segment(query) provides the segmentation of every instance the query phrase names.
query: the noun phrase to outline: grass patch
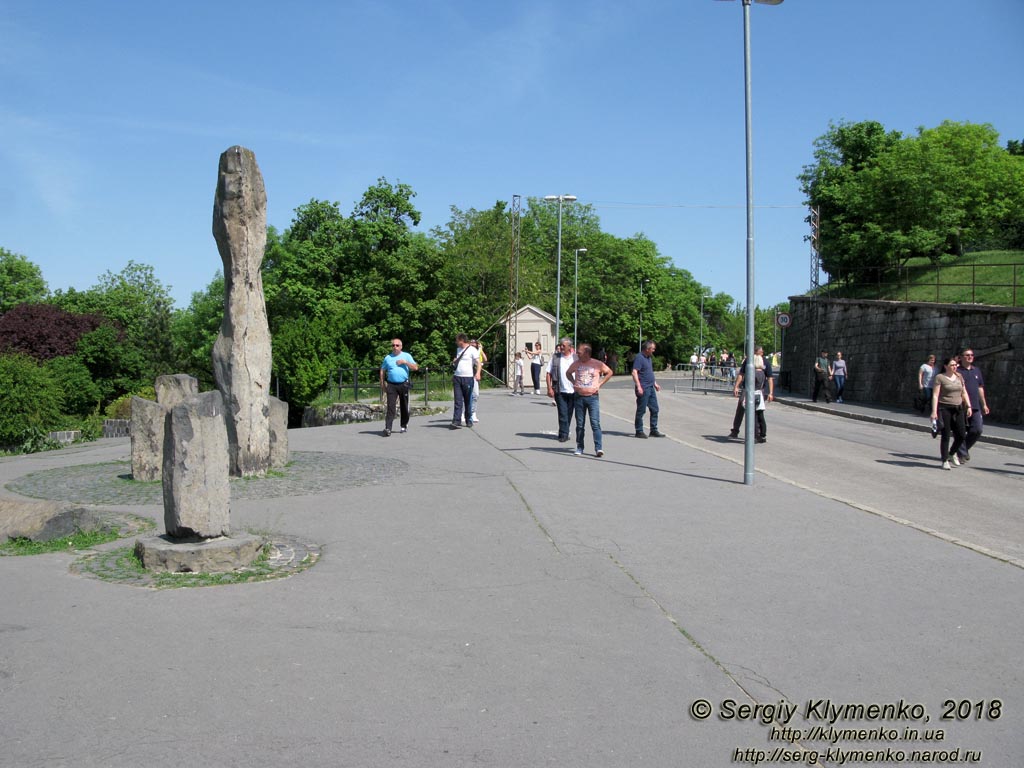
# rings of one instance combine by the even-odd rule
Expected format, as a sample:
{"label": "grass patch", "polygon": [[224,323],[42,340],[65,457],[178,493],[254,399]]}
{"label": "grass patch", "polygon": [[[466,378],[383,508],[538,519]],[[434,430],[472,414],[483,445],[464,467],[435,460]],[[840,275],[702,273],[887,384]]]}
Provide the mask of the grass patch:
{"label": "grass patch", "polygon": [[[193,573],[173,573],[147,570],[136,555],[133,547],[124,547],[105,552],[87,555],[75,563],[72,570],[109,582],[159,589],[223,586],[274,580],[287,577],[307,569],[318,561],[320,552],[319,547],[303,544],[288,537],[275,536],[264,544],[258,556],[250,566],[227,572]],[[282,556],[282,551],[297,555],[293,560]]]}
{"label": "grass patch", "polygon": [[937,266],[926,259],[912,259],[898,272],[889,272],[872,281],[856,282],[862,278],[855,277],[848,283],[838,279],[820,288],[819,295],[841,298],[875,299],[920,302],[957,303],[977,303],[998,306],[1024,306],[1024,251],[1014,250],[969,252],[960,258],[943,259]]}
{"label": "grass patch", "polygon": [[96,531],[87,532],[79,531],[70,536],[48,541],[35,541],[24,538],[10,540],[0,545],[0,555],[18,556],[43,554],[57,552],[70,552],[87,549],[116,540],[119,536],[119,532],[114,529],[104,529]]}

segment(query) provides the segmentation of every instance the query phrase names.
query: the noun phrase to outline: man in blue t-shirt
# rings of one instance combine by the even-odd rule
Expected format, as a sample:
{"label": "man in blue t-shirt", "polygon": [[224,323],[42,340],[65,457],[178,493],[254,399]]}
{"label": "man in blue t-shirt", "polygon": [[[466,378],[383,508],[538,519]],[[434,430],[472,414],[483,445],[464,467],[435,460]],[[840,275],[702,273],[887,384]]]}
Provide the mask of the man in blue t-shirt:
{"label": "man in blue t-shirt", "polygon": [[982,373],[974,364],[974,350],[967,348],[960,354],[960,365],[957,372],[962,379],[970,401],[971,413],[967,420],[967,435],[958,452],[960,462],[970,461],[969,449],[975,444],[982,434],[983,430],[983,415],[989,414]]}
{"label": "man in blue t-shirt", "polygon": [[666,437],[658,429],[658,419],[659,407],[657,397],[660,386],[656,382],[652,359],[656,346],[654,341],[646,341],[642,344],[641,353],[633,360],[632,375],[634,383],[637,405],[635,419],[635,437],[640,438],[646,438],[643,425],[645,413],[650,410],[650,437]]}
{"label": "man in blue t-shirt", "polygon": [[401,417],[400,422],[400,432],[406,433],[409,420],[409,393],[411,388],[410,371],[418,371],[418,366],[410,354],[403,351],[403,341],[395,337],[391,343],[392,350],[383,360],[380,370],[381,387],[386,391],[387,405],[385,428],[382,435],[390,437],[396,410],[396,402],[400,404]]}

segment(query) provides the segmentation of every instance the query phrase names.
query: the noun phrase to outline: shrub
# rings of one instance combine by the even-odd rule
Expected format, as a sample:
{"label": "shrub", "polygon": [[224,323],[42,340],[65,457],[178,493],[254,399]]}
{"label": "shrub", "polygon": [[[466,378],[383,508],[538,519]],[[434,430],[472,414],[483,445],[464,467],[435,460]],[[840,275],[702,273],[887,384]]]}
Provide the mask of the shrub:
{"label": "shrub", "polygon": [[76,356],[53,358],[44,365],[61,387],[63,394],[64,409],[66,413],[77,416],[85,416],[97,410],[101,400],[101,389],[93,380],[89,370]]}
{"label": "shrub", "polygon": [[105,409],[106,418],[113,419],[131,419],[131,397],[136,396],[152,401],[156,400],[155,387],[143,387],[133,393],[125,394],[111,402]]}
{"label": "shrub", "polygon": [[20,444],[26,434],[35,435],[35,431],[44,432],[60,422],[63,404],[63,393],[59,384],[48,370],[30,357],[23,354],[0,355],[0,445]]}

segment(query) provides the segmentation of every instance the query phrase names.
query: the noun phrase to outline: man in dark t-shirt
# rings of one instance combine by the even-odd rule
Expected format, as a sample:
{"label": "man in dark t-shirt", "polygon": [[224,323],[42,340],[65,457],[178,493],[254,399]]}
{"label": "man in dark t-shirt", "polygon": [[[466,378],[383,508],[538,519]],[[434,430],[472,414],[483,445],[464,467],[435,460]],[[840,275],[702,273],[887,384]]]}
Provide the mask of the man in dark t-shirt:
{"label": "man in dark t-shirt", "polygon": [[983,433],[983,416],[989,414],[983,377],[980,369],[974,366],[974,351],[968,348],[961,353],[958,373],[962,379],[970,401],[971,413],[967,420],[967,436],[957,453],[962,463],[970,460],[969,450],[977,441]]}
{"label": "man in dark t-shirt", "polygon": [[642,346],[641,354],[637,355],[633,362],[632,375],[634,383],[637,405],[635,419],[635,437],[640,438],[646,438],[643,425],[645,413],[650,410],[650,437],[665,437],[658,429],[658,421],[659,407],[657,397],[660,386],[656,382],[653,366],[652,356],[656,346],[654,341],[645,341]]}

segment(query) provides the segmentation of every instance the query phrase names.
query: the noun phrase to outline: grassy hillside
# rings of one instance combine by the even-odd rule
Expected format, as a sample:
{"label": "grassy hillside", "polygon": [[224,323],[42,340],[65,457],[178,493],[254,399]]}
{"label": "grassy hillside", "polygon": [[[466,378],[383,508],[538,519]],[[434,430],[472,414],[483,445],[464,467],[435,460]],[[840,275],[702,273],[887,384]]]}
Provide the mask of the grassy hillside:
{"label": "grassy hillside", "polygon": [[836,298],[853,298],[952,303],[976,303],[1011,306],[1024,306],[1024,251],[1016,250],[970,252],[960,258],[947,260],[936,266],[924,259],[914,259],[898,273],[892,272],[871,283],[853,283],[835,282],[822,286],[820,294]]}

